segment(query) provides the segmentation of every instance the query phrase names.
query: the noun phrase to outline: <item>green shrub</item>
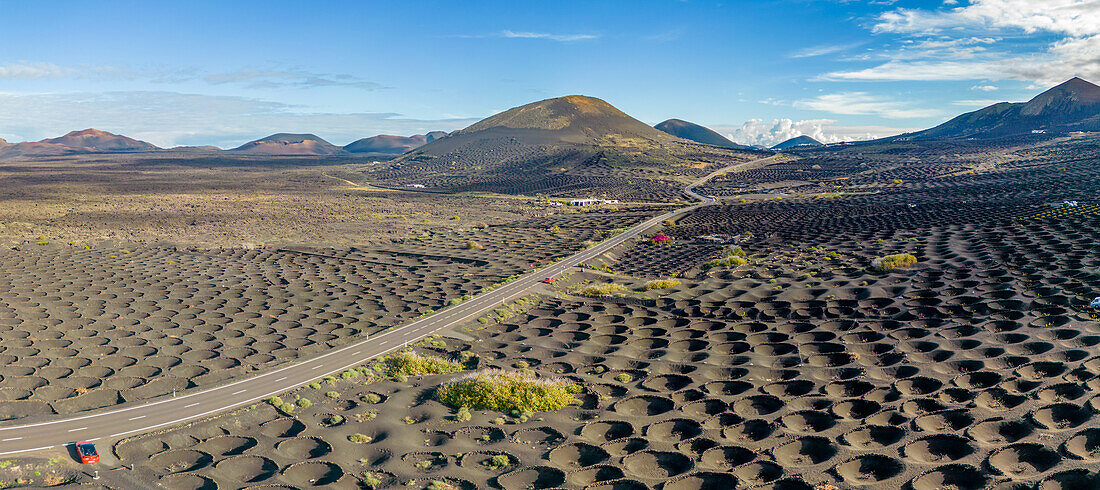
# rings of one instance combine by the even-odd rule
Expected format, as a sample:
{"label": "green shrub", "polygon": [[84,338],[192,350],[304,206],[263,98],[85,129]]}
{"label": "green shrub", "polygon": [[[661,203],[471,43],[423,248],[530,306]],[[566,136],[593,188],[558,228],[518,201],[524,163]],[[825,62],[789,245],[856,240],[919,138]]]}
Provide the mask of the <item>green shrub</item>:
{"label": "green shrub", "polygon": [[438,401],[456,408],[486,409],[504,412],[516,411],[523,412],[538,412],[559,410],[574,401],[574,394],[569,391],[572,381],[554,378],[537,378],[531,373],[490,369],[466,375],[446,383],[436,390],[435,397]]}
{"label": "green shrub", "polygon": [[302,408],[308,408],[312,406],[313,404],[309,399],[305,398],[301,398],[296,401],[297,405]]}
{"label": "green shrub", "polygon": [[715,259],[704,264],[704,269],[708,269],[720,267],[733,267],[747,264],[747,260],[742,257],[734,255],[732,255],[722,259]]}
{"label": "green shrub", "polygon": [[461,371],[464,367],[461,363],[432,356],[422,356],[410,350],[406,350],[383,358],[375,364],[375,369],[388,377],[409,376],[418,376],[432,374],[443,374]]}
{"label": "green shrub", "polygon": [[521,361],[516,361],[513,365],[515,368],[520,369],[525,369],[530,367],[529,363],[527,361],[519,360]]}
{"label": "green shrub", "polygon": [[872,268],[878,271],[888,271],[901,268],[907,268],[916,263],[917,263],[917,258],[910,254],[904,253],[906,254],[899,254],[889,255],[876,259],[872,263]]}
{"label": "green shrub", "polygon": [[295,406],[288,402],[284,402],[277,408],[282,412],[286,414],[291,414],[295,411]]}
{"label": "green shrub", "polygon": [[466,241],[465,248],[468,249],[483,249],[484,247],[477,242],[472,240],[467,242]]}
{"label": "green shrub", "polygon": [[455,420],[459,422],[469,422],[472,418],[472,414],[468,407],[460,407],[455,414]]}
{"label": "green shrub", "polygon": [[590,285],[580,290],[579,294],[583,296],[593,297],[604,296],[608,296],[613,293],[625,290],[625,286],[613,283],[600,284]]}
{"label": "green shrub", "polygon": [[344,417],[340,415],[330,415],[323,420],[328,425],[338,425],[344,422]]}
{"label": "green shrub", "polygon": [[665,289],[677,286],[681,284],[680,280],[672,279],[665,280],[654,280],[647,282],[645,286],[645,290]]}
{"label": "green shrub", "polygon": [[382,401],[381,395],[374,393],[369,393],[360,397],[360,400],[366,403],[376,404]]}
{"label": "green shrub", "polygon": [[614,377],[615,380],[620,382],[621,383],[627,383],[633,380],[633,379],[631,375],[626,373],[620,373]]}
{"label": "green shrub", "polygon": [[339,392],[335,391],[330,391],[326,392],[325,396],[329,398],[337,398],[340,396]]}
{"label": "green shrub", "polygon": [[507,455],[503,454],[499,454],[493,456],[486,460],[482,462],[482,464],[492,469],[497,469],[512,465],[512,459]]}
{"label": "green shrub", "polygon": [[319,382],[313,382],[308,385],[308,387],[315,390],[320,389],[321,386]]}
{"label": "green shrub", "polygon": [[350,442],[362,444],[368,443],[372,441],[372,437],[360,433],[356,433],[347,437]]}

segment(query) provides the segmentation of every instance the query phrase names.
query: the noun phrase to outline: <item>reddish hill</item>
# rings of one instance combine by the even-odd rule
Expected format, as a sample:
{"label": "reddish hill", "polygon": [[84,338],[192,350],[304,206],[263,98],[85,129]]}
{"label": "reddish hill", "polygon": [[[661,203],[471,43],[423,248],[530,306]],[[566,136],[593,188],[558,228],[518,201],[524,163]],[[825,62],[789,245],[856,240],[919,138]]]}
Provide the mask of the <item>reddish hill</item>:
{"label": "reddish hill", "polygon": [[47,139],[35,142],[25,142],[0,145],[0,156],[13,156],[17,155],[32,156],[45,156],[90,153],[132,152],[160,150],[156,146],[149,143],[124,136],[93,129],[87,129],[80,131],[74,131],[60,137]]}
{"label": "reddish hill", "polygon": [[71,132],[61,137],[43,140],[39,143],[56,144],[75,149],[86,148],[93,151],[147,151],[160,149],[149,143],[124,136],[89,128],[84,130]]}
{"label": "reddish hill", "polygon": [[343,153],[344,150],[313,134],[302,134],[279,133],[247,143],[230,151],[258,154],[273,155],[330,155]]}

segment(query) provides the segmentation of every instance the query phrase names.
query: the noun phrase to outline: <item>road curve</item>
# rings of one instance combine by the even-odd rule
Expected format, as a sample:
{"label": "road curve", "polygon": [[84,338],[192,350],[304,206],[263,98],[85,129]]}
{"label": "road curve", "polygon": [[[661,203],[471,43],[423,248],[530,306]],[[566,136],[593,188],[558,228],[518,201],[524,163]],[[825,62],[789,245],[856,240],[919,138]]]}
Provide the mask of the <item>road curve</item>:
{"label": "road curve", "polygon": [[49,449],[79,441],[111,440],[164,428],[246,405],[314,381],[321,377],[354,367],[471,318],[525,294],[546,277],[554,277],[639,235],[647,229],[677,215],[717,202],[715,198],[697,195],[693,189],[716,175],[765,160],[759,159],[730,166],[708,175],[686,187],[684,192],[703,203],[678,209],[649,219],[588,249],[581,251],[554,264],[524,275],[501,287],[460,304],[318,356],[220,386],[129,407],[102,411],[42,422],[0,427],[0,456]]}

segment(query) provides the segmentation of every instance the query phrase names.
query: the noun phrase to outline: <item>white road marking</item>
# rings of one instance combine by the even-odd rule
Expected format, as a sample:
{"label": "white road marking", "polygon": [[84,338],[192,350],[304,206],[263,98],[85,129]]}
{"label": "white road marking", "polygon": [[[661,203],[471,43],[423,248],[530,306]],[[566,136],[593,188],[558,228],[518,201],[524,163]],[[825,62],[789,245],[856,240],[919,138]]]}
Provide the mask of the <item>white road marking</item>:
{"label": "white road marking", "polygon": [[277,382],[282,381],[287,379],[288,378],[284,376],[284,377],[279,378],[274,381]]}
{"label": "white road marking", "polygon": [[0,440],[0,442],[4,442],[20,440],[24,438],[21,437],[16,437],[12,438],[9,438]]}
{"label": "white road marking", "polygon": [[128,419],[131,421],[141,419],[147,417],[144,415],[140,415],[142,416],[138,416]]}
{"label": "white road marking", "polygon": [[199,405],[199,403],[194,403],[187,405],[182,408],[188,408],[193,407]]}
{"label": "white road marking", "polygon": [[310,369],[313,370],[319,369],[323,367],[323,365],[318,365],[313,367]]}
{"label": "white road marking", "polygon": [[50,449],[55,446],[46,446],[19,450],[4,452],[0,452],[0,455],[12,454],[16,453],[29,452]]}
{"label": "white road marking", "polygon": [[81,427],[83,428],[71,429],[67,431],[70,432],[74,432],[78,431],[85,430],[88,428],[86,427]]}
{"label": "white road marking", "polygon": [[245,389],[244,389],[231,393],[231,395],[236,395],[244,392],[248,390]]}

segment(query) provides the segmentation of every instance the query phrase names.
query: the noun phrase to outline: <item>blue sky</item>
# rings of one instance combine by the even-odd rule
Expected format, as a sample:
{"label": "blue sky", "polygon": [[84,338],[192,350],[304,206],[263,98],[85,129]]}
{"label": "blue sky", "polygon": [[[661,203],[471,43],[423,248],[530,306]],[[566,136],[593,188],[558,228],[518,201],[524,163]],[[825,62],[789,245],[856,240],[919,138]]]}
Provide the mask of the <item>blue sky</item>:
{"label": "blue sky", "polygon": [[213,144],[228,147],[278,131],[313,132],[337,144],[380,133],[407,134],[456,129],[512,106],[569,93],[599,96],[650,125],[674,116],[707,125],[742,142],[766,144],[803,133],[829,140],[862,138],[933,126],[955,115],[998,101],[1024,101],[1048,86],[1078,75],[1100,82],[1100,6],[1088,0],[857,1],[825,0],[704,1],[675,0],[524,2],[507,1],[123,2],[0,0],[0,136],[10,141],[35,140],[89,127],[127,134],[164,146]]}

